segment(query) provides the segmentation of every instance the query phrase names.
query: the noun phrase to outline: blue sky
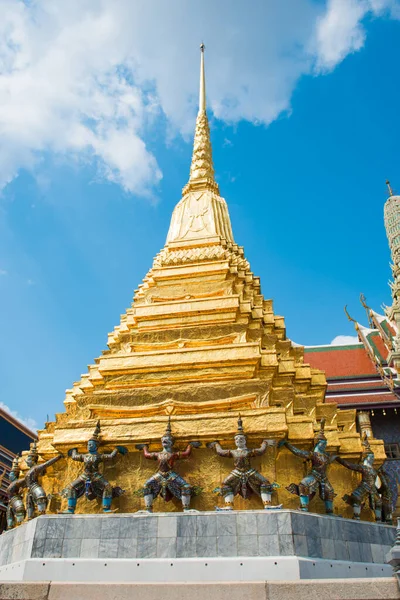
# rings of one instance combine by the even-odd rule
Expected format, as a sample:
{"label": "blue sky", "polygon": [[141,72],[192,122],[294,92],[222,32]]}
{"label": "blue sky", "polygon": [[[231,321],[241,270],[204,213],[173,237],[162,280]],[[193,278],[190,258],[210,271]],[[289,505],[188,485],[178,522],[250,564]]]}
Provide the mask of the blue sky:
{"label": "blue sky", "polygon": [[47,416],[63,410],[64,393],[106,346],[107,333],[113,329],[166,238],[171,213],[188,178],[197,96],[199,52],[198,41],[206,42],[206,69],[215,170],[222,194],[228,203],[236,242],[243,246],[254,272],[261,277],[263,296],[274,299],[275,313],[285,315],[288,337],[305,345],[329,343],[338,335],[355,335],[342,310],[345,303],[353,316],[367,322],[358,299],[361,291],[375,310],[389,301],[390,257],[383,224],[383,205],[387,196],[386,177],[400,193],[399,141],[400,133],[399,107],[400,9],[396,0],[358,0],[254,2],[253,11],[245,11],[241,2],[221,3],[202,2],[202,9],[174,0],[167,15],[162,14],[163,3],[81,0],[68,2],[39,0],[35,3],[0,0],[0,8],[7,18],[0,28],[0,262],[1,402],[41,427]]}

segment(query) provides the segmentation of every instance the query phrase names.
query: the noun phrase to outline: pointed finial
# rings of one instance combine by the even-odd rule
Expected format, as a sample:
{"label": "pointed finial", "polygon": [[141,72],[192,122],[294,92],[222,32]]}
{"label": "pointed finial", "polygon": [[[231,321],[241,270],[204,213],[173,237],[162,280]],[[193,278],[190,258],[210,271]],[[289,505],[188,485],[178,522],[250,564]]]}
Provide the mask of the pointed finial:
{"label": "pointed finial", "polygon": [[15,478],[18,478],[20,473],[20,468],[19,463],[20,457],[18,453],[17,453],[13,460],[11,469],[10,474],[13,473],[15,476]]}
{"label": "pointed finial", "polygon": [[98,420],[92,436],[89,441],[95,441],[98,445],[100,442],[101,428],[100,424],[100,420]]}
{"label": "pointed finial", "polygon": [[241,415],[239,412],[237,424],[238,424],[237,430],[237,434],[235,435],[244,435],[243,422],[241,416]]}
{"label": "pointed finial", "polygon": [[370,445],[367,433],[365,431],[361,442],[361,443],[363,447],[362,457],[364,458],[370,454],[373,454],[373,452]]}
{"label": "pointed finial", "polygon": [[174,437],[172,434],[171,421],[171,417],[169,414],[167,425],[163,438],[169,438],[173,444],[174,441]]}
{"label": "pointed finial", "polygon": [[200,70],[200,75],[199,98],[199,113],[206,111],[206,93],[205,78],[204,57],[204,53],[205,47],[204,43],[201,43],[200,48],[201,53]]}
{"label": "pointed finial", "polygon": [[386,184],[388,188],[390,198],[392,195],[393,197],[393,191],[389,180],[386,180]]}
{"label": "pointed finial", "polygon": [[363,307],[367,310],[369,310],[369,308],[367,304],[366,303],[366,298],[364,294],[362,292],[360,295],[360,301]]}
{"label": "pointed finial", "polygon": [[29,456],[34,457],[38,457],[37,442],[37,440],[35,439],[32,444],[29,452]]}
{"label": "pointed finial", "polygon": [[315,439],[316,442],[322,441],[326,441],[327,439],[325,435],[325,424],[326,420],[324,416],[320,421],[320,429],[318,433],[316,434]]}
{"label": "pointed finial", "polygon": [[362,305],[366,311],[367,316],[370,327],[373,329],[375,328],[375,324],[373,322],[371,315],[371,310],[369,306],[368,306],[366,302],[366,298],[364,294],[362,292],[360,295],[360,301]]}
{"label": "pointed finial", "polygon": [[350,315],[347,310],[347,305],[345,305],[344,310],[345,313],[349,321],[351,321],[355,323],[357,327],[358,324],[356,320],[350,316]]}
{"label": "pointed finial", "polygon": [[212,157],[212,150],[211,146],[209,125],[206,110],[206,90],[204,60],[204,53],[205,47],[203,43],[200,46],[201,56],[200,69],[199,109],[196,122],[192,159],[190,170],[189,182],[183,189],[183,195],[191,191],[209,190],[219,195],[219,189],[214,177],[214,173]]}

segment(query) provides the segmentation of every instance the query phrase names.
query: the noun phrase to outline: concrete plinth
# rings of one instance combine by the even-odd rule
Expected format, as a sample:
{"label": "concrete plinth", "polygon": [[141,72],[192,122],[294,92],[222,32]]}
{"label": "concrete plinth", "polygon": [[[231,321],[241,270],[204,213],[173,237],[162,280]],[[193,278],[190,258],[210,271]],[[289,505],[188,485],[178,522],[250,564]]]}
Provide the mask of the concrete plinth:
{"label": "concrete plinth", "polygon": [[29,581],[180,582],[197,581],[222,582],[239,581],[323,579],[332,578],[391,577],[391,567],[385,563],[385,556],[394,543],[395,528],[387,525],[354,521],[333,517],[283,510],[279,511],[245,511],[194,513],[178,513],[106,515],[45,515],[0,536],[0,580]]}
{"label": "concrete plinth", "polygon": [[182,584],[177,583],[153,584],[111,583],[59,583],[55,582],[27,583],[0,583],[0,600],[116,600],[157,600],[161,597],[165,600],[228,600],[296,600],[400,600],[400,592],[394,578],[380,578],[382,579],[316,580],[292,582],[250,582],[212,583],[202,582]]}

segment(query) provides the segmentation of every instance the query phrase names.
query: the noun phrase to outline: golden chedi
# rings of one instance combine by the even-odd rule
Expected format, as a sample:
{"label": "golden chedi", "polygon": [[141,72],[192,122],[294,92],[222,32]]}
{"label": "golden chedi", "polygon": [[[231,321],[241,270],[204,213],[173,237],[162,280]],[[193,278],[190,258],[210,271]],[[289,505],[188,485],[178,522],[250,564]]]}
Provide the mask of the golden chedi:
{"label": "golden chedi", "polygon": [[[131,512],[143,508],[143,499],[135,493],[153,473],[154,465],[144,459],[136,444],[149,443],[150,451],[157,449],[169,418],[177,447],[183,450],[191,439],[201,440],[203,446],[179,466],[180,474],[202,489],[202,494],[193,498],[191,508],[210,511],[224,500],[212,493],[231,469],[230,461],[217,455],[204,444],[218,439],[222,447],[230,447],[240,412],[250,447],[254,447],[266,438],[278,440],[285,437],[298,446],[311,449],[322,418],[326,420],[325,431],[329,450],[339,452],[345,458],[358,459],[362,449],[355,422],[355,410],[339,410],[333,403],[325,404],[326,379],[324,373],[304,363],[303,348],[293,344],[286,336],[284,318],[274,314],[272,302],[261,294],[260,280],[253,273],[241,247],[234,242],[227,205],[215,181],[205,95],[204,50],[201,46],[200,99],[189,180],[173,213],[165,246],[155,258],[151,268],[135,292],[132,304],[108,339],[108,348],[66,394],[65,409],[39,433],[38,450],[43,460],[74,447],[83,452],[97,422],[101,420],[102,452],[121,444],[130,450],[124,460],[105,467],[105,476],[113,484],[117,483],[126,492],[114,502],[121,512]],[[298,508],[299,500],[284,489],[286,485],[303,477],[304,461],[283,449],[274,448],[252,462],[254,467],[270,480],[282,485],[274,493],[273,504],[283,503],[285,508]],[[333,463],[329,476],[336,492],[335,511],[350,517],[351,511],[340,498],[357,483],[357,476]],[[79,469],[73,462],[63,459],[48,473],[44,486],[49,493],[61,492],[77,475]],[[178,502],[154,501],[154,511],[181,510]],[[234,508],[259,508],[259,500],[255,497],[248,501],[235,497]],[[78,504],[77,512],[98,512],[102,505],[83,500]],[[371,440],[377,460],[384,460],[383,442]],[[323,512],[323,503],[318,498],[309,505],[312,511]]]}

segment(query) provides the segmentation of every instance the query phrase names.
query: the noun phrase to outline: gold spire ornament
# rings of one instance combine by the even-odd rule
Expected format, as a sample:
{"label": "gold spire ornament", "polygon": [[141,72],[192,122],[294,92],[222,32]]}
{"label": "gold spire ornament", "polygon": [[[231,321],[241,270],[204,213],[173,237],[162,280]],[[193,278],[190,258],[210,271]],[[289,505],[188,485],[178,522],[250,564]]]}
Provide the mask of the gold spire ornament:
{"label": "gold spire ornament", "polygon": [[205,47],[203,43],[200,46],[201,55],[200,68],[199,109],[196,124],[192,160],[191,164],[189,181],[182,191],[184,195],[191,191],[203,190],[207,189],[219,194],[219,189],[217,183],[215,182],[209,124],[206,109],[206,88],[205,77],[204,54]]}
{"label": "gold spire ornament", "polygon": [[220,195],[218,186],[215,182],[209,124],[206,109],[206,89],[204,59],[205,45],[201,44],[199,100],[199,109],[196,121],[193,150],[189,180],[182,192],[183,196],[174,209],[167,238],[167,244],[173,243],[178,246],[184,244],[202,240],[199,245],[207,246],[225,243],[234,243],[229,214],[226,202]]}
{"label": "gold spire ornament", "polygon": [[205,78],[204,57],[205,45],[202,43],[200,46],[201,55],[200,72],[199,98],[199,112],[206,112],[206,89]]}

